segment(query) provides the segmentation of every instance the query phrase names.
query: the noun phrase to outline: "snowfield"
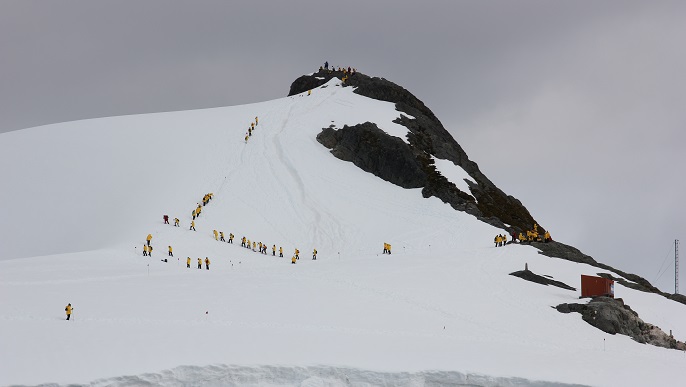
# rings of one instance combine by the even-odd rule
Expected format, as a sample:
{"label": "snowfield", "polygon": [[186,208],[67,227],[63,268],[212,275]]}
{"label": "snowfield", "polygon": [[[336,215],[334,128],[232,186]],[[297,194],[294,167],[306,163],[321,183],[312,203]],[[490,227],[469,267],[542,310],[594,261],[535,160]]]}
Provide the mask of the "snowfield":
{"label": "snowfield", "polygon": [[[559,314],[553,307],[561,303],[579,302],[579,292],[531,283],[507,274],[525,268],[579,288],[581,274],[595,275],[600,269],[540,255],[530,246],[493,247],[493,236],[503,232],[416,190],[399,188],[336,158],[315,139],[321,129],[371,121],[390,134],[404,139],[407,129],[391,122],[400,115],[391,104],[362,97],[332,81],[313,92],[245,106],[84,120],[0,134],[0,213],[0,385],[62,384],[119,385],[329,385],[473,385],[486,386],[557,385],[638,386],[677,385],[686,375],[686,353],[639,344],[627,337],[608,335],[583,322],[579,314]],[[686,340],[686,305],[615,285],[615,292],[645,320]],[[439,170],[462,189],[468,176],[458,167],[436,159]],[[196,231],[189,230],[192,209],[210,192],[215,195],[196,220]],[[239,246],[242,237],[268,245],[267,256]],[[235,234],[234,244],[215,241],[212,230]],[[146,234],[152,233],[153,257],[141,256]],[[256,115],[260,122],[246,144],[243,137]],[[163,214],[181,219],[181,227],[163,224]],[[211,258],[210,270],[197,269],[197,258]],[[64,321],[67,302],[75,307],[72,321]],[[382,254],[384,242],[392,244],[392,255]],[[295,265],[289,260],[297,247],[301,256]],[[174,258],[166,253],[171,244]]]}

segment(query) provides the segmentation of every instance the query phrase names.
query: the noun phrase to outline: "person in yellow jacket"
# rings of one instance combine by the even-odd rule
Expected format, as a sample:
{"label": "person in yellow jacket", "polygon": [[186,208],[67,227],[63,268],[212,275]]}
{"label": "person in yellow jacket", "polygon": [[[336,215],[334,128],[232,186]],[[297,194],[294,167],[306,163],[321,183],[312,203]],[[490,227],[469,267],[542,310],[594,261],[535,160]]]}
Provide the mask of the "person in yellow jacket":
{"label": "person in yellow jacket", "polygon": [[519,235],[518,240],[519,238],[520,243],[526,241],[526,236],[522,233],[524,232],[520,232]]}
{"label": "person in yellow jacket", "polygon": [[279,257],[283,257],[283,249],[280,245],[279,249],[279,253],[280,253]]}
{"label": "person in yellow jacket", "polygon": [[255,124],[257,127],[259,120],[258,122],[258,118],[256,115],[255,120]]}
{"label": "person in yellow jacket", "polygon": [[292,260],[292,264],[295,264],[296,262],[296,258],[297,257],[293,256],[291,262]]}
{"label": "person in yellow jacket", "polygon": [[254,240],[252,243],[252,250],[255,251],[256,251],[256,243]]}
{"label": "person in yellow jacket", "polygon": [[147,247],[149,247],[145,244],[144,243],[143,252],[143,256],[147,256]]}
{"label": "person in yellow jacket", "polygon": [[189,229],[190,230],[196,231],[195,226],[195,224],[194,219],[191,223],[191,225]]}
{"label": "person in yellow jacket", "polygon": [[177,218],[175,218],[174,221],[175,222],[174,225],[176,227],[180,227],[179,222],[181,221]]}
{"label": "person in yellow jacket", "polygon": [[197,259],[198,263],[198,267],[196,268],[201,269],[202,267],[202,259],[200,258]]}
{"label": "person in yellow jacket", "polygon": [[220,241],[225,242],[224,234],[223,231],[220,231]]}
{"label": "person in yellow jacket", "polygon": [[298,261],[299,259],[299,251],[296,247],[295,252],[295,256]]}
{"label": "person in yellow jacket", "polygon": [[228,243],[229,243],[233,244],[234,234],[230,233],[229,236],[229,238]]}
{"label": "person in yellow jacket", "polygon": [[273,256],[275,256],[276,251],[276,247],[274,244],[272,248]]}
{"label": "person in yellow jacket", "polygon": [[217,230],[213,230],[213,233],[216,241],[217,240],[218,242],[218,234]]}
{"label": "person in yellow jacket", "polygon": [[255,127],[255,123],[251,123],[251,128],[253,131]]}
{"label": "person in yellow jacket", "polygon": [[209,270],[210,261],[208,257],[206,257],[205,261],[206,269]]}
{"label": "person in yellow jacket", "polygon": [[312,259],[315,260],[317,259],[317,252],[316,248],[314,249],[313,250],[313,255]]}
{"label": "person in yellow jacket", "polygon": [[309,91],[308,89],[308,94],[306,95],[310,96],[311,94],[311,90],[312,92],[311,88]]}
{"label": "person in yellow jacket", "polygon": [[501,246],[503,246],[507,244],[507,236],[508,235],[504,234],[501,236],[502,242]]}
{"label": "person in yellow jacket", "polygon": [[499,243],[503,242],[502,241],[501,237],[499,236],[501,235],[497,235],[494,239],[495,246],[493,247],[498,247]]}
{"label": "person in yellow jacket", "polygon": [[552,241],[552,239],[550,234],[547,230],[544,234],[544,242],[547,243],[551,241]]}
{"label": "person in yellow jacket", "polygon": [[383,254],[387,254],[388,252],[388,244],[384,242],[383,247]]}
{"label": "person in yellow jacket", "polygon": [[147,245],[150,246],[151,240],[152,239],[152,235],[150,234],[149,233],[146,239],[147,241]]}
{"label": "person in yellow jacket", "polygon": [[70,317],[72,313],[73,309],[73,308],[70,303],[65,307],[66,316],[66,320],[70,320]]}
{"label": "person in yellow jacket", "polygon": [[391,244],[387,244],[388,254],[391,254],[391,250],[392,248]]}
{"label": "person in yellow jacket", "polygon": [[168,246],[168,255],[172,257],[173,257],[172,246]]}
{"label": "person in yellow jacket", "polygon": [[187,268],[190,268],[191,260],[191,258],[189,257],[187,257]]}
{"label": "person in yellow jacket", "polygon": [[241,247],[245,247],[246,240],[247,239],[243,236],[241,240]]}
{"label": "person in yellow jacket", "polygon": [[534,225],[534,232],[536,232],[537,234],[538,230],[538,226],[535,222]]}

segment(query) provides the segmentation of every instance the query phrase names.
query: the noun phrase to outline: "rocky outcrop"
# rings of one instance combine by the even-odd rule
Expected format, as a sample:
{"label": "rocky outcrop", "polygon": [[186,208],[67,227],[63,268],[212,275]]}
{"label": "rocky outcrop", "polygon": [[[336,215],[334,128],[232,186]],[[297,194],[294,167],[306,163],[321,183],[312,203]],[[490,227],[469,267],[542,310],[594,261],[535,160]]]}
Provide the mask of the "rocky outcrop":
{"label": "rocky outcrop", "polygon": [[[365,170],[388,181],[406,188],[422,188],[423,197],[436,197],[449,204],[456,209],[473,215],[485,222],[512,233],[530,229],[536,222],[520,201],[497,188],[479,169],[477,164],[471,160],[434,114],[425,104],[404,88],[383,78],[370,77],[359,72],[347,78],[344,86],[353,87],[355,93],[371,98],[394,103],[398,111],[404,113],[394,122],[409,128],[408,143],[393,143],[382,134],[360,125],[342,128],[325,128],[318,138],[321,143],[330,148],[336,157],[353,162]],[[432,157],[449,160],[464,169],[475,182],[468,182],[470,192],[463,192],[439,173],[433,164]],[[340,79],[345,75],[341,72],[323,70],[313,74],[300,77],[292,83],[289,95],[298,94],[325,84],[334,77]],[[392,156],[382,147],[391,143],[396,154],[391,162],[384,163],[372,156],[373,152]],[[366,152],[363,156],[352,156],[352,148]],[[345,131],[335,137],[330,131]],[[355,136],[365,136],[356,140]]]}
{"label": "rocky outcrop", "polygon": [[[484,175],[428,107],[411,93],[400,86],[383,78],[371,77],[357,72],[341,85],[354,88],[353,92],[370,98],[394,103],[400,114],[394,122],[408,128],[407,143],[389,135],[372,123],[366,123],[342,128],[326,127],[317,137],[318,141],[331,150],[332,154],[342,160],[352,162],[362,169],[403,188],[422,188],[423,197],[437,197],[457,210],[466,212],[491,225],[506,230],[510,233],[529,230],[536,221],[520,201],[499,189]],[[616,279],[619,283],[639,290],[659,294],[686,305],[686,297],[661,292],[642,277],[621,271],[599,262],[575,248],[558,242],[542,243],[533,242],[543,255],[591,265],[614,273],[628,280]],[[467,181],[470,192],[463,192],[438,172],[433,163],[433,157],[451,161],[465,170],[474,181]],[[301,76],[292,83],[289,95],[302,93],[325,84],[333,78],[341,79],[346,75],[342,72],[322,70],[314,74]],[[539,225],[539,233],[543,233],[545,229]]]}
{"label": "rocky outcrop", "polygon": [[[341,129],[325,128],[317,137],[318,141],[331,150],[332,154],[342,160],[351,162],[363,170],[404,188],[421,188],[427,183],[427,175],[416,161],[417,156],[413,152],[401,139],[388,135],[374,124],[368,122],[353,126],[345,126]],[[400,169],[404,173],[397,173]]]}
{"label": "rocky outcrop", "polygon": [[645,343],[661,347],[682,350],[686,350],[686,344],[675,339],[656,326],[645,322],[639,318],[638,314],[634,311],[620,299],[616,299],[605,297],[598,297],[593,299],[587,304],[560,304],[555,308],[562,313],[569,313],[576,312],[581,314],[583,320],[595,327],[609,334],[621,334],[626,335],[640,343]]}
{"label": "rocky outcrop", "polygon": [[550,285],[558,287],[569,290],[576,291],[576,289],[560,281],[557,281],[547,277],[536,274],[526,268],[525,270],[510,273],[510,275],[524,279],[528,281],[544,285]]}

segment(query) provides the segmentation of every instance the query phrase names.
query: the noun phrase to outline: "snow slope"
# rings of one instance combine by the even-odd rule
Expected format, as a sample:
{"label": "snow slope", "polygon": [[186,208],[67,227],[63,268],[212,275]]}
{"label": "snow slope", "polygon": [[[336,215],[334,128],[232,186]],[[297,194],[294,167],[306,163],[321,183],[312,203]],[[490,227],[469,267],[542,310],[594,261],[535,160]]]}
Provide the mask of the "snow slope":
{"label": "snow slope", "polygon": [[[525,266],[578,288],[580,274],[597,274],[596,268],[541,256],[533,247],[511,245],[493,249],[492,240],[500,231],[433,198],[423,199],[420,190],[402,189],[335,158],[314,139],[322,128],[371,121],[390,134],[403,138],[407,129],[391,122],[400,115],[391,104],[362,97],[332,82],[307,94],[237,107],[97,119],[39,127],[0,135],[1,182],[0,218],[0,384],[89,383],[96,385],[424,385],[455,383],[482,385],[513,385],[567,383],[609,386],[673,384],[685,376],[686,354],[636,343],[627,337],[607,335],[582,321],[579,315],[558,313],[551,307],[564,302],[578,302],[578,292],[530,283],[507,274]],[[616,285],[615,292],[646,320],[685,338],[686,309],[683,305]],[[205,193],[215,194],[196,222],[196,232],[189,230],[191,212]],[[267,256],[240,247],[241,236],[269,245]],[[234,245],[213,240],[213,229],[237,235]],[[143,257],[140,252],[148,232],[153,235],[154,257]],[[162,224],[163,213],[181,219],[181,227]],[[260,123],[246,144],[244,134],[256,115]],[[212,259],[211,270],[195,269],[198,257]],[[69,302],[75,307],[73,321],[64,322],[64,306]],[[271,245],[284,246],[285,258],[271,257]],[[393,255],[381,254],[384,241],[393,245]],[[297,247],[302,258],[293,266],[289,259]],[[165,264],[168,244],[174,247],[174,258]],[[456,167],[448,179],[463,177]],[[310,260],[313,247],[319,252],[317,261]],[[185,257],[192,257],[191,269],[185,268]],[[452,168],[439,162],[441,172]]]}

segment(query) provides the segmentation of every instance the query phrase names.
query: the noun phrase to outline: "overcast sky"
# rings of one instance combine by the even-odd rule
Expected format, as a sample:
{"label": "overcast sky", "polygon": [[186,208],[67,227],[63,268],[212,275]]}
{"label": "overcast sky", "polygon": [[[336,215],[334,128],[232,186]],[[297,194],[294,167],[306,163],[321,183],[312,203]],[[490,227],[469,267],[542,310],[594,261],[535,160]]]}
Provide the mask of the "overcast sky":
{"label": "overcast sky", "polygon": [[285,96],[293,80],[325,63],[354,67],[371,76],[384,77],[407,88],[428,105],[487,176],[506,192],[520,199],[540,223],[551,230],[553,238],[575,246],[600,261],[641,275],[668,292],[674,292],[673,240],[686,244],[684,169],[686,165],[686,1],[345,1],[337,2],[293,0],[285,1],[60,1],[0,0],[0,132],[57,122],[105,116],[246,104]]}

